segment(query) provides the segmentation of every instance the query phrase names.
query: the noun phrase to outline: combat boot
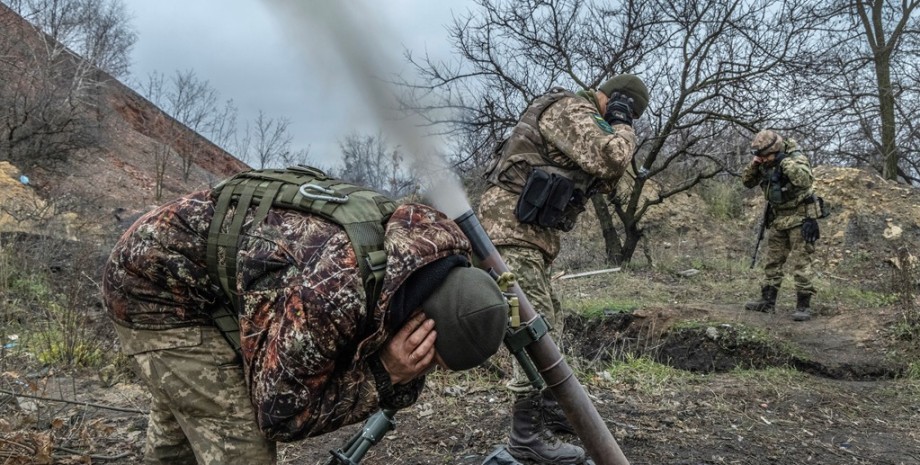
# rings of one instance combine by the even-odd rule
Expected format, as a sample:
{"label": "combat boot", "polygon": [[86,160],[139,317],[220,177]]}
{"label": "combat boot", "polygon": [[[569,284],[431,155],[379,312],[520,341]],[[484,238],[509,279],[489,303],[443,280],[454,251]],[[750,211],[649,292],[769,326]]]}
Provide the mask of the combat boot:
{"label": "combat boot", "polygon": [[542,413],[542,395],[537,392],[517,400],[513,407],[512,428],[509,440],[508,451],[517,460],[530,460],[540,464],[557,464],[570,465],[583,463],[585,459],[585,451],[580,447],[566,443],[555,437],[545,426]]}
{"label": "combat boot", "polygon": [[541,407],[544,423],[546,428],[554,433],[561,434],[576,434],[574,428],[568,420],[563,410],[549,389],[544,389],[541,394]]}
{"label": "combat boot", "polygon": [[751,301],[745,304],[745,310],[772,313],[775,309],[775,304],[778,291],[778,287],[770,285],[762,286],[761,293],[761,298],[758,300]]}
{"label": "combat boot", "polygon": [[792,315],[792,319],[795,321],[807,321],[811,319],[812,315],[810,306],[811,294],[807,293],[797,293],[797,298],[796,311]]}

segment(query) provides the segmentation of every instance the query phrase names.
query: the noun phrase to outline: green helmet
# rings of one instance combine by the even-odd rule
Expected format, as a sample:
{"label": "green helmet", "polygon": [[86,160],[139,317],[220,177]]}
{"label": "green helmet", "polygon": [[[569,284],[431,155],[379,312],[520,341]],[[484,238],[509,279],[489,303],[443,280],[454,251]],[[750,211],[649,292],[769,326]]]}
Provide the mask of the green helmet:
{"label": "green helmet", "polygon": [[637,117],[641,117],[648,105],[649,99],[649,95],[647,87],[639,77],[631,74],[620,74],[604,82],[598,89],[609,97],[616,92],[622,93],[634,100],[634,106],[633,110],[636,112]]}

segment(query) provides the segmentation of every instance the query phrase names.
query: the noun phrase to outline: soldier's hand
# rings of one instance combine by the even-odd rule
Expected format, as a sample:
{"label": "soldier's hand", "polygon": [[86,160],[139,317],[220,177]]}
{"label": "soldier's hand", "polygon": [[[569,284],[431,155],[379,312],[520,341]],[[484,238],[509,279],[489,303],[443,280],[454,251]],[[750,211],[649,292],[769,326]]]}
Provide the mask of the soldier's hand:
{"label": "soldier's hand", "polygon": [[429,371],[435,363],[435,348],[436,332],[434,328],[434,320],[427,318],[423,312],[418,312],[415,316],[408,320],[400,330],[389,340],[381,351],[380,360],[389,374],[394,385],[407,382]]}
{"label": "soldier's hand", "polygon": [[609,125],[624,124],[632,126],[635,112],[634,109],[632,99],[621,93],[613,93],[607,103],[604,119]]}
{"label": "soldier's hand", "polygon": [[820,238],[820,233],[818,223],[815,218],[805,218],[802,223],[801,230],[803,238],[806,243],[813,244]]}

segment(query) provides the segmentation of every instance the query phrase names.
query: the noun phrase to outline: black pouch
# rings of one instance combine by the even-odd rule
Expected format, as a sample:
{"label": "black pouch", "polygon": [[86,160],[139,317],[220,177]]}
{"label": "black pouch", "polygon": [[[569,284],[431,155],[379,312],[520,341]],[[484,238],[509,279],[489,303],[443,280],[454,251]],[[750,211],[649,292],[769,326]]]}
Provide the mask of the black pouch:
{"label": "black pouch", "polygon": [[829,208],[825,203],[824,198],[819,196],[815,198],[817,198],[819,214],[819,219],[827,218],[830,214]]}
{"label": "black pouch", "polygon": [[575,226],[578,218],[586,209],[586,204],[589,196],[585,194],[579,189],[575,189],[572,194],[571,200],[556,227],[556,229],[566,232],[571,231]]}
{"label": "black pouch", "polygon": [[537,222],[540,226],[552,228],[561,229],[563,219],[569,205],[572,200],[574,189],[574,184],[570,179],[554,174],[550,178],[550,187],[548,196],[544,205],[540,211]]}
{"label": "black pouch", "polygon": [[544,205],[550,192],[552,176],[544,171],[537,169],[533,169],[519,197],[514,213],[517,219],[521,222],[527,224],[537,224],[540,210]]}

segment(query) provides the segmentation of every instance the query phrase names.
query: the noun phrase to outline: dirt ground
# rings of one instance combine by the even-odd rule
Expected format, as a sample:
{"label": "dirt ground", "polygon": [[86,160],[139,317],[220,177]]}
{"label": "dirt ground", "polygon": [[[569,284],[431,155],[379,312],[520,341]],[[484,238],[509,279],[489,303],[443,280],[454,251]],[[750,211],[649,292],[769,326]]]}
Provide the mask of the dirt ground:
{"label": "dirt ground", "polygon": [[[569,318],[565,337],[568,359],[625,454],[632,464],[920,464],[920,383],[904,376],[910,361],[885,332],[899,316],[894,308],[859,309],[818,307],[820,315],[809,323],[793,323],[786,315],[742,312],[738,306],[699,304],[643,308],[629,313],[613,313],[591,320]],[[0,463],[138,463],[142,455],[148,399],[144,389],[123,374],[113,376],[105,370],[74,375],[42,370],[32,373],[3,372],[0,384],[4,391],[18,391],[19,397],[0,393]],[[501,352],[491,369],[481,368],[459,374],[433,373],[418,404],[397,414],[397,427],[361,461],[369,465],[476,464],[505,441],[510,427],[510,393],[503,388],[509,358]],[[355,425],[327,435],[280,447],[281,464],[321,464],[359,428]],[[676,367],[653,377],[640,371],[604,372],[610,360],[642,354]],[[49,401],[45,399],[64,399],[93,405]]]}
{"label": "dirt ground", "polygon": [[[750,296],[718,287],[734,277],[705,270],[694,282],[656,274],[621,288],[611,287],[608,276],[559,282],[559,294],[587,299],[629,298],[641,303],[626,311],[615,308],[594,319],[571,318],[563,337],[569,362],[628,459],[634,464],[694,465],[699,464],[869,464],[920,465],[920,353],[891,335],[901,316],[898,306],[887,300],[874,305],[847,300],[839,289],[836,300],[816,300],[817,317],[808,323],[794,323],[788,318],[793,298],[785,292],[777,315],[743,312],[740,304]],[[35,359],[0,343],[0,464],[96,463],[135,464],[141,460],[147,420],[148,394],[122,367],[107,366],[98,370],[67,372],[42,367]],[[510,425],[511,394],[504,388],[510,365],[508,354],[500,353],[492,369],[480,368],[460,374],[432,373],[419,403],[397,414],[397,427],[361,461],[367,465],[476,464],[506,440]],[[895,242],[916,245],[920,218],[920,192],[893,185],[885,195],[875,177],[837,169],[823,172],[824,192],[837,205],[848,205],[821,225],[827,240],[819,259],[827,287],[862,289],[862,283],[884,281]],[[692,203],[677,222],[682,228],[658,240],[652,252],[670,255],[667,259],[691,262],[699,256],[684,257],[685,251],[704,250],[712,257],[748,257],[750,243],[734,240],[739,231],[751,231],[754,217],[737,218],[718,231],[694,218],[701,207]],[[279,463],[305,465],[326,463],[330,449],[341,447],[361,426],[353,425],[334,433],[280,447]],[[112,221],[108,212],[117,206],[131,212],[144,206],[109,202],[98,208],[100,220]],[[648,298],[635,287],[668,287],[665,298]],[[114,352],[111,329],[101,324],[98,338]],[[640,361],[651,359],[662,364],[643,368]],[[653,255],[659,267],[663,257]]]}

